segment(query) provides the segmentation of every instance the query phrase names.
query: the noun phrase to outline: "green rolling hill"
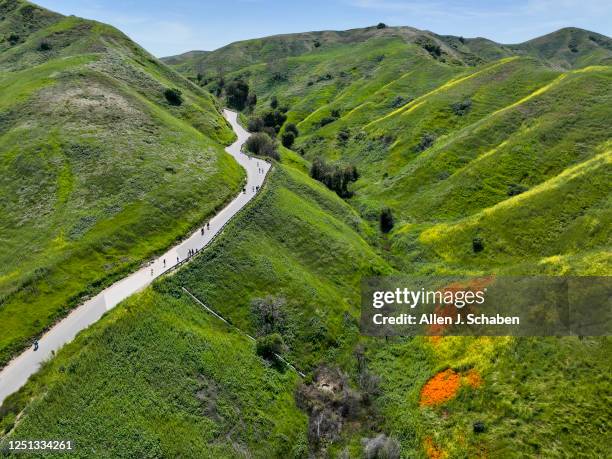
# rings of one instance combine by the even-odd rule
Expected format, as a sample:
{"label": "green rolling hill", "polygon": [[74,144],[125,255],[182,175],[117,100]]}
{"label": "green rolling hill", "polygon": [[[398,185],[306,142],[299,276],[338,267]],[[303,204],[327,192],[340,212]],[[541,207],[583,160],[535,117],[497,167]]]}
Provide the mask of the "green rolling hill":
{"label": "green rolling hill", "polygon": [[[0,366],[80,300],[142,263],[146,258],[168,246],[236,193],[242,179],[243,171],[224,153],[222,145],[232,141],[233,135],[213,97],[166,67],[116,29],[93,21],[61,16],[24,1],[4,0],[0,2],[0,209],[0,266]],[[182,92],[183,103],[172,105],[164,95],[166,90],[175,88]]]}
{"label": "green rolling hill", "polygon": [[[609,258],[609,175],[612,71],[612,40],[604,35],[570,27],[521,44],[503,45],[484,39],[443,36],[406,27],[374,27],[340,32],[317,32],[269,37],[238,42],[205,54],[191,53],[171,58],[172,66],[221,97],[233,80],[245,81],[258,103],[246,109],[246,117],[255,118],[271,113],[271,99],[300,132],[292,148],[310,162],[318,157],[343,165],[355,165],[361,177],[350,187],[354,194],[348,201],[373,226],[383,205],[391,208],[396,218],[396,229],[389,238],[399,267],[411,271],[483,269],[519,267],[530,272],[567,272],[578,252],[597,262],[594,272],[607,269]],[[508,223],[540,210],[547,210],[531,225],[524,226],[525,233],[508,234]],[[471,254],[471,240],[478,237],[491,244],[480,255]],[[576,196],[576,171],[584,171],[584,180],[593,183]],[[554,227],[543,244],[543,233]],[[463,239],[449,238],[461,232]],[[568,200],[557,199],[567,192]],[[594,237],[582,237],[584,230]]]}
{"label": "green rolling hill", "polygon": [[[181,107],[168,106],[160,93],[122,80],[121,88],[157,110],[176,130],[183,129],[216,152],[231,136],[215,108],[235,78],[247,83],[258,103],[242,112],[245,122],[279,110],[287,115],[279,134],[292,122],[300,132],[291,149],[283,148],[262,192],[227,228],[214,244],[187,266],[126,301],[65,348],[0,409],[0,440],[35,437],[78,437],[77,457],[363,457],[365,448],[384,443],[387,457],[433,457],[607,457],[610,403],[609,338],[423,338],[372,339],[359,336],[359,282],[363,276],[393,274],[551,274],[610,275],[610,264],[611,50],[609,37],[578,29],[565,29],[523,44],[501,45],[488,40],[443,36],[411,28],[373,27],[343,32],[302,33],[238,42],[212,52],[193,52],[163,60],[192,82],[155,63],[142,64],[165,86],[180,87],[186,99]],[[307,174],[315,158],[358,168],[360,178],[349,186],[353,196],[343,199]],[[276,332],[282,337],[281,354],[306,374],[305,378],[258,355],[257,347],[234,326],[260,339]],[[228,194],[241,176],[219,156],[217,170],[227,167],[226,176],[207,170],[210,183],[223,176]],[[380,234],[378,220],[381,208],[391,207],[396,223],[390,234]],[[183,291],[184,287],[232,322],[229,327],[208,314]],[[202,175],[176,169],[177,187]],[[431,404],[425,396],[433,383],[445,383],[431,392],[443,401]],[[113,81],[122,66],[95,70]],[[104,60],[117,49],[114,45],[95,58]],[[476,237],[484,247],[476,253],[472,246]],[[87,134],[72,132],[71,139],[87,139]],[[150,189],[150,196],[163,199],[159,189]],[[209,196],[213,188],[204,187],[197,192]],[[474,423],[481,423],[484,431],[474,432]],[[38,67],[21,69],[29,75]]]}

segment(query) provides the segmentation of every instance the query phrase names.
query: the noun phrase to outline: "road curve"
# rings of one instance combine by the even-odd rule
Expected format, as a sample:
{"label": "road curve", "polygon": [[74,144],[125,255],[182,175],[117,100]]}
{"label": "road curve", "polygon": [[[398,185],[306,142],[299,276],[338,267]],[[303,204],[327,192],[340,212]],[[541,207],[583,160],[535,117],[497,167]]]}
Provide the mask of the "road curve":
{"label": "road curve", "polygon": [[52,356],[53,351],[57,352],[62,346],[73,340],[77,333],[99,320],[103,314],[131,295],[148,286],[153,280],[182,263],[188,260],[190,251],[200,250],[207,246],[211,241],[223,228],[256,194],[261,187],[271,166],[268,162],[247,156],[240,149],[250,134],[237,123],[237,113],[229,110],[224,110],[224,115],[231,125],[238,137],[237,141],[225,149],[247,172],[247,183],[244,190],[208,222],[211,228],[205,227],[203,235],[200,228],[189,237],[163,254],[141,269],[118,281],[76,308],[67,316],[55,325],[39,339],[39,348],[36,352],[31,347],[12,360],[0,373],[0,406],[6,397],[15,392],[23,386],[31,375],[38,371],[41,364]]}

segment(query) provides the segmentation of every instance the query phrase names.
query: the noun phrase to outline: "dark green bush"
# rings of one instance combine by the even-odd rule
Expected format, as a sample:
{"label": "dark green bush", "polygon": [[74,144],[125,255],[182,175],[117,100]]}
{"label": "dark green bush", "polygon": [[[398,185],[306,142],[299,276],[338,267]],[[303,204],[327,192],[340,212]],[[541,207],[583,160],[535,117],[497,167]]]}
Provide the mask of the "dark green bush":
{"label": "dark green bush", "polygon": [[467,114],[470,110],[472,105],[472,103],[470,99],[466,99],[466,100],[452,104],[451,108],[452,108],[453,113],[458,116],[463,116]]}
{"label": "dark green bush", "polygon": [[48,42],[46,41],[42,41],[39,45],[38,49],[41,51],[49,51],[52,49],[52,45]]}
{"label": "dark green bush", "polygon": [[295,137],[297,137],[299,136],[299,132],[295,124],[293,123],[288,123],[285,127],[285,132],[291,132],[293,133]]}
{"label": "dark green bush", "polygon": [[282,134],[281,141],[283,146],[287,148],[291,148],[295,140],[295,135],[294,133],[289,131],[288,133],[287,131]]}
{"label": "dark green bush", "polygon": [[254,92],[250,92],[247,97],[247,99],[246,103],[248,107],[252,109],[256,106],[257,102],[257,97],[255,93]]}
{"label": "dark green bush", "polygon": [[481,237],[474,237],[472,241],[472,248],[474,253],[478,253],[484,250],[484,243]]}
{"label": "dark green bush", "polygon": [[225,88],[226,98],[227,105],[238,110],[242,110],[245,108],[249,92],[249,85],[240,79],[235,79],[228,84]]}
{"label": "dark green bush", "polygon": [[391,105],[392,108],[398,108],[410,102],[412,98],[405,97],[398,95],[392,100]]}
{"label": "dark green bush", "polygon": [[164,95],[167,101],[172,105],[176,106],[180,106],[183,102],[182,94],[180,90],[175,88],[168,88],[164,91]]}
{"label": "dark green bush", "polygon": [[270,157],[278,160],[280,157],[276,149],[274,142],[267,134],[262,132],[251,135],[245,144],[246,149],[250,152],[256,155]]}
{"label": "dark green bush", "polygon": [[283,351],[284,343],[282,337],[279,333],[275,333],[266,335],[256,339],[256,351],[258,355],[268,360],[276,360],[275,354],[279,354]]}
{"label": "dark green bush", "polygon": [[249,132],[258,132],[262,131],[264,127],[264,123],[262,119],[259,117],[255,117],[249,119],[247,128]]}
{"label": "dark green bush", "polygon": [[278,133],[280,129],[280,126],[282,126],[286,120],[287,116],[278,110],[268,112],[263,115],[263,121],[265,126],[275,128],[275,132]]}
{"label": "dark green bush", "polygon": [[512,183],[508,187],[507,195],[510,196],[515,196],[520,194],[528,190],[529,189],[525,185]]}
{"label": "dark green bush", "polygon": [[431,147],[436,139],[435,135],[428,133],[423,135],[419,143],[416,147],[416,152],[421,152]]}
{"label": "dark green bush", "polygon": [[394,218],[391,209],[387,207],[382,209],[380,215],[379,220],[380,224],[380,228],[383,233],[389,233],[393,229],[394,225]]}
{"label": "dark green bush", "polygon": [[350,136],[350,132],[345,128],[342,129],[337,132],[337,141],[341,144],[343,145],[349,140]]}
{"label": "dark green bush", "polygon": [[318,157],[313,160],[310,172],[311,177],[323,183],[330,189],[336,192],[341,197],[346,198],[352,196],[352,192],[348,190],[348,185],[358,179],[359,175],[356,168],[351,165],[342,168],[337,165],[328,165],[322,158]]}

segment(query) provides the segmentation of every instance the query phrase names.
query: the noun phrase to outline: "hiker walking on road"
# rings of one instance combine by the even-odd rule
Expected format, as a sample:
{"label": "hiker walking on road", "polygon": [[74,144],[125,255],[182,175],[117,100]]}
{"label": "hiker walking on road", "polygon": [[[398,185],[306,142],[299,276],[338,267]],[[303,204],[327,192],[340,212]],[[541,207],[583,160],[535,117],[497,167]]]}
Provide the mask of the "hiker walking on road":
{"label": "hiker walking on road", "polygon": [[202,226],[201,230],[201,234],[203,237],[204,233],[204,229]]}
{"label": "hiker walking on road", "polygon": [[34,345],[34,349],[32,350],[37,351],[39,348],[39,341],[37,340],[35,340]]}
{"label": "hiker walking on road", "polygon": [[151,276],[155,275],[154,274],[154,270],[155,269],[151,268]]}
{"label": "hiker walking on road", "polygon": [[166,261],[167,260],[163,259],[163,266],[166,267]]}
{"label": "hiker walking on road", "polygon": [[210,223],[207,223],[207,228],[209,231],[210,227]]}

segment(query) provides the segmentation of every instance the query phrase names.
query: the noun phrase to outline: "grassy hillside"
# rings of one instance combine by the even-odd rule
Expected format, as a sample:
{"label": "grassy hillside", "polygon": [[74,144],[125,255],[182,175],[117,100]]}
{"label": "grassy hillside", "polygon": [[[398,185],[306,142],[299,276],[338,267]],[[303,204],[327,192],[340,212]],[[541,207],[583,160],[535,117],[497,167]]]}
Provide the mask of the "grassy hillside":
{"label": "grassy hillside", "polygon": [[[202,84],[213,92],[220,92],[215,60],[233,62],[231,56],[245,55],[224,69],[225,85],[237,78],[248,83],[250,92],[257,95],[257,104],[245,114],[252,118],[268,114],[273,97],[279,101],[276,110],[286,111],[287,122],[296,124],[299,134],[292,148],[308,161],[321,156],[328,161],[356,166],[361,177],[350,187],[354,194],[348,202],[375,226],[381,207],[390,206],[397,221],[390,245],[397,268],[413,272],[489,270],[498,267],[539,272],[568,272],[580,252],[597,261],[593,272],[609,269],[609,194],[607,158],[611,132],[606,119],[610,119],[611,57],[612,41],[606,36],[570,27],[519,45],[500,45],[487,40],[440,36],[408,28],[370,28],[340,32],[317,32],[273,37],[236,43],[202,56],[176,57],[177,67],[191,77],[195,63],[201,66]],[[473,238],[485,239],[485,251],[475,256],[471,248]],[[507,223],[542,213],[519,229]],[[589,185],[578,184],[578,170]]]}
{"label": "grassy hillside", "polygon": [[[309,450],[318,456],[363,455],[363,440],[385,433],[398,441],[405,457],[456,457],[479,455],[539,455],[550,457],[587,451],[603,456],[609,451],[601,432],[607,424],[609,382],[606,373],[610,341],[605,339],[424,338],[385,340],[359,338],[355,316],[358,312],[358,280],[363,275],[394,272],[366,243],[372,233],[344,202],[293,167],[276,165],[263,192],[227,229],[211,248],[183,269],[122,304],[63,351],[2,408],[2,423],[7,439],[48,434],[80,438],[78,456],[94,455],[101,444],[110,455],[166,456],[175,454],[237,458],[247,450],[255,457],[306,457]],[[267,364],[256,356],[253,344],[232,327],[236,326],[258,337],[265,331],[252,304],[271,297],[281,305],[272,329],[281,331],[286,347],[282,354],[308,375],[302,385],[290,369]],[[313,413],[309,420],[296,405],[303,406],[302,394],[316,385],[321,363],[341,369],[333,382],[345,384],[345,398],[337,394],[334,403],[322,397],[316,406],[331,419],[340,419],[341,430],[317,443],[312,438]],[[232,322],[230,327],[206,313],[183,292],[183,286]],[[443,384],[427,399],[428,388],[441,375]],[[474,422],[482,422],[486,429],[484,434],[473,433]],[[368,389],[364,374],[378,382]]]}
{"label": "grassy hillside", "polygon": [[66,348],[29,383],[19,396],[23,401],[43,390],[45,395],[32,401],[17,422],[13,410],[22,402],[16,398],[5,403],[2,422],[6,429],[16,422],[15,436],[54,436],[61,438],[73,438],[76,445],[75,457],[235,457],[248,450],[257,457],[290,455],[293,448],[305,447],[305,416],[296,408],[292,393],[297,378],[291,371],[282,374],[264,364],[254,353],[254,345],[245,337],[219,325],[214,318],[187,297],[149,289],[125,302]]}
{"label": "grassy hillside", "polygon": [[[362,457],[376,445],[384,445],[388,457],[431,457],[607,457],[610,403],[609,338],[364,338],[358,332],[360,278],[388,274],[610,274],[610,92],[609,38],[571,28],[521,45],[500,45],[488,40],[441,36],[408,28],[371,28],[342,32],[312,32],[239,42],[216,51],[174,57],[170,62],[204,88],[223,96],[219,72],[226,84],[240,77],[257,96],[257,104],[242,115],[247,118],[268,114],[273,95],[300,132],[291,150],[284,148],[261,194],[231,223],[213,245],[180,270],[122,304],[66,348],[32,380],[0,408],[0,424],[4,442],[11,438],[73,436],[80,439],[80,456],[342,457]],[[308,176],[308,168],[317,156],[341,165],[356,165],[361,177],[350,185],[353,196],[344,200]],[[258,357],[257,346],[236,330],[235,326],[263,341],[276,333],[281,337],[280,353],[307,375],[301,379],[283,364]],[[378,229],[379,212],[388,205],[396,218],[393,230],[384,236]],[[183,288],[230,320],[230,327],[205,313]],[[186,120],[171,108],[176,124]],[[168,110],[158,99],[153,105]]]}
{"label": "grassy hillside", "polygon": [[[369,241],[396,271],[411,274],[490,274],[609,275],[612,271],[610,227],[610,107],[611,81],[610,38],[578,29],[567,29],[518,45],[500,45],[490,41],[424,34],[412,29],[371,29],[334,33],[297,34],[236,43],[203,56],[173,61],[187,77],[202,73],[201,85],[224,96],[217,77],[221,71],[225,84],[239,78],[257,95],[257,104],[244,112],[250,119],[270,113],[272,98],[300,132],[292,149],[308,163],[321,156],[331,163],[356,165],[361,177],[350,188],[355,194],[346,201],[375,229],[381,207],[390,206],[396,220],[392,233]],[[609,339],[416,338],[388,343],[364,340],[365,352],[357,361],[347,351],[333,356],[333,362],[349,375],[354,387],[362,389],[364,371],[381,379],[378,391],[367,411],[374,427],[360,418],[317,452],[322,455],[359,457],[364,451],[363,439],[383,433],[399,441],[404,457],[543,456],[609,456],[604,433],[609,425]],[[482,422],[484,433],[475,432],[472,424]],[[478,239],[481,251],[474,251],[474,241]]]}
{"label": "grassy hillside", "polygon": [[[252,309],[252,301],[272,295],[281,300],[284,320],[281,327],[287,348],[284,355],[306,372],[317,362],[349,354],[357,336],[356,319],[359,276],[391,271],[366,243],[367,231],[357,216],[340,198],[292,167],[276,166],[261,196],[234,220],[213,246],[180,271],[120,305],[65,349],[18,393],[8,399],[2,409],[2,425],[9,438],[46,433],[79,438],[79,457],[97,453],[102,445],[109,456],[141,457],[175,456],[236,457],[247,451],[256,457],[305,457],[308,450],[306,419],[293,398],[298,381],[293,371],[271,367],[255,355],[255,347],[247,338],[205,312],[182,291],[183,286],[242,329],[258,337],[262,333]],[[44,391],[45,397],[30,399]],[[101,428],[100,417],[108,419]]]}
{"label": "grassy hillside", "polygon": [[414,44],[420,46],[431,55],[446,63],[465,65],[476,65],[515,55],[528,55],[546,60],[550,65],[565,69],[600,64],[609,64],[612,57],[612,46],[609,37],[596,33],[577,28],[565,28],[547,35],[519,44],[500,44],[484,38],[470,38],[442,35],[409,27],[372,27],[342,31],[322,31],[286,34],[235,42],[214,51],[191,51],[180,55],[163,58],[165,62],[176,67],[185,74],[194,75],[199,72],[206,76],[215,76],[221,71],[230,73],[258,63],[272,64],[276,60],[323,52],[330,49],[385,39],[395,39],[407,45]]}
{"label": "grassy hillside", "polygon": [[[0,236],[0,324],[4,332],[0,335],[0,366],[82,298],[130,270],[177,239],[229,199],[239,187],[244,172],[223,151],[222,145],[232,140],[233,134],[220,113],[218,103],[208,94],[163,65],[115,29],[96,22],[61,16],[23,1],[4,0],[0,2],[0,132]],[[164,94],[169,87],[182,91],[183,103],[173,106]]]}

